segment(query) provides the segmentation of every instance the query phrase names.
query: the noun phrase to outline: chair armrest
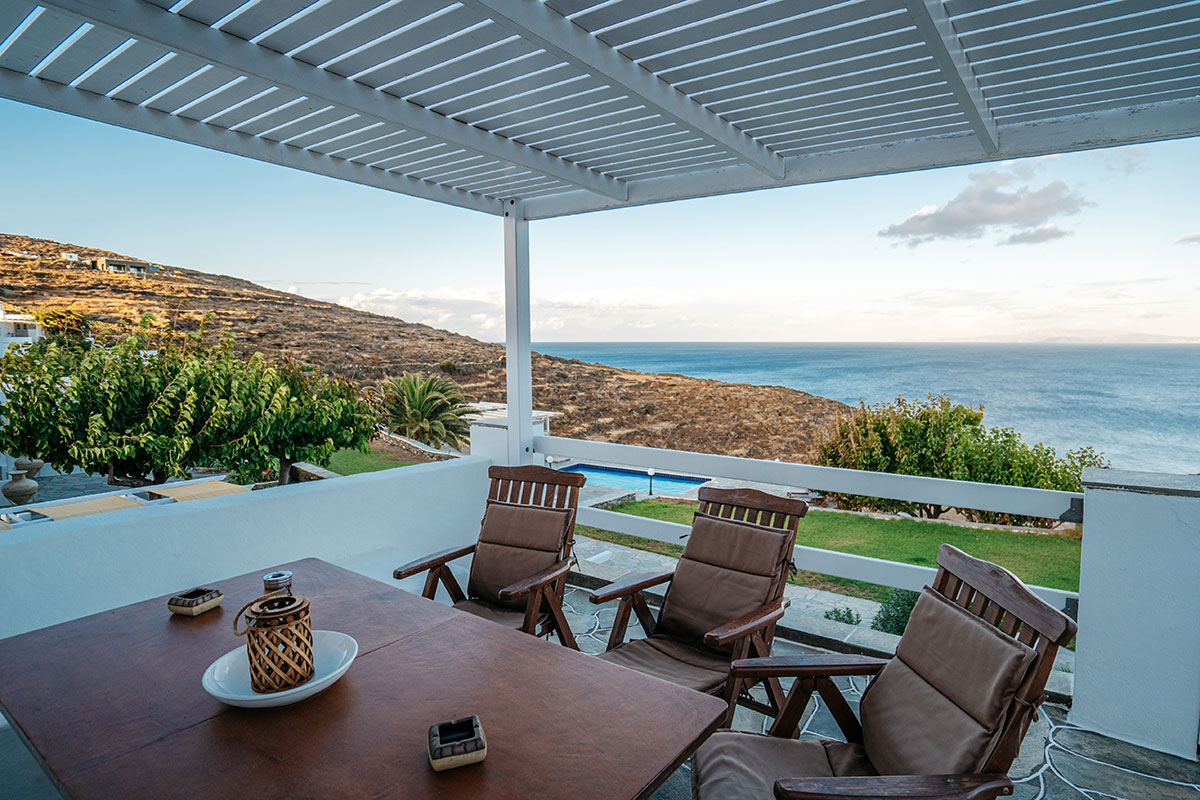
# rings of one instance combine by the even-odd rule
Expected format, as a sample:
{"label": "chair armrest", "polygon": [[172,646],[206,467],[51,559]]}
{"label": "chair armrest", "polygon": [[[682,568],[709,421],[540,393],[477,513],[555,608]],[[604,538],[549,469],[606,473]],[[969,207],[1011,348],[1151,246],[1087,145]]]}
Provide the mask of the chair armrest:
{"label": "chair armrest", "polygon": [[571,559],[565,559],[542,571],[514,583],[499,591],[498,595],[501,601],[510,601],[518,598],[566,575],[569,571],[571,564]]}
{"label": "chair armrest", "polygon": [[732,677],[749,678],[790,677],[825,677],[855,675],[875,675],[887,664],[888,660],[859,655],[830,653],[807,655],[777,656],[736,660],[731,664]]}
{"label": "chair armrest", "polygon": [[450,561],[474,552],[476,544],[449,549],[411,562],[395,569],[392,576],[396,579],[403,579],[435,567],[440,566]]}
{"label": "chair armrest", "polygon": [[1007,776],[996,774],[973,775],[901,776],[781,779],[774,784],[774,796],[779,800],[877,800],[900,798],[912,800],[987,800],[1012,794],[1013,785]]}
{"label": "chair armrest", "polygon": [[667,582],[674,576],[674,570],[662,573],[639,573],[625,577],[591,592],[590,597],[590,602],[598,604],[639,592],[647,588]]}
{"label": "chair armrest", "polygon": [[717,627],[705,634],[704,639],[705,643],[710,646],[722,646],[748,635],[765,626],[782,618],[786,609],[790,605],[790,601],[785,598],[780,598],[746,615]]}

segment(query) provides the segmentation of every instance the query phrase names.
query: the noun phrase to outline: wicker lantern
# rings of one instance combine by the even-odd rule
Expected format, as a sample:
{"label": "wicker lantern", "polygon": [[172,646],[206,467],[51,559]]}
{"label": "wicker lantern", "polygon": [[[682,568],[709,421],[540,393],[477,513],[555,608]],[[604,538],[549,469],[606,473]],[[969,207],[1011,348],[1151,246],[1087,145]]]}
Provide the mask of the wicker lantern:
{"label": "wicker lantern", "polygon": [[[264,586],[267,593],[244,606],[234,618],[234,633],[247,636],[247,649],[252,690],[259,693],[272,693],[294,688],[310,679],[314,675],[313,644],[309,598],[291,593],[291,573],[270,573],[264,577]],[[246,624],[244,629],[238,630],[238,621],[244,615]]]}

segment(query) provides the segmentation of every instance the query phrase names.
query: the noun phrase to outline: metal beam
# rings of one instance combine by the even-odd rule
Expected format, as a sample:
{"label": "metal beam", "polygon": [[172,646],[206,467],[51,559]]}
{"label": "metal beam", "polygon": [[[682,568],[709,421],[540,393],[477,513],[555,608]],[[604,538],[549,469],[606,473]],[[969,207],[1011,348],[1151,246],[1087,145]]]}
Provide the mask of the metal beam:
{"label": "metal beam", "polygon": [[475,10],[530,42],[609,85],[625,92],[651,110],[681,125],[762,173],[775,178],[784,177],[783,158],[668,83],[624,56],[582,28],[551,9],[540,0],[460,0],[462,4]]}
{"label": "metal beam", "polygon": [[484,196],[420,180],[199,122],[0,68],[0,96],[14,100],[124,128],[329,177],[496,215],[501,213],[501,202]]}
{"label": "metal beam", "polygon": [[397,125],[474,152],[550,176],[610,198],[623,199],[626,195],[626,184],[613,178],[473,126],[450,119],[404,99],[392,96],[194,21],[141,0],[47,0],[41,4],[78,16],[93,24],[185,54],[243,75],[256,77],[282,88],[287,88],[308,97],[344,107],[371,122],[380,121]]}
{"label": "metal beam", "polygon": [[602,210],[765,189],[931,169],[1200,136],[1200,97],[1159,104],[1136,106],[1043,121],[1006,125],[1001,149],[992,154],[982,152],[974,135],[942,136],[787,158],[787,176],[781,181],[769,180],[750,167],[741,166],[631,182],[629,198],[626,202],[598,201],[595,196],[576,191],[526,200],[525,217],[534,220]]}
{"label": "metal beam", "polygon": [[533,458],[530,288],[529,283],[529,243],[528,222],[524,216],[522,203],[509,199],[504,204],[505,325],[506,333],[506,397],[508,424],[508,464],[515,465],[531,463]]}
{"label": "metal beam", "polygon": [[932,55],[955,98],[965,113],[976,136],[987,153],[996,153],[1000,147],[997,125],[949,16],[945,10],[942,0],[906,0],[910,15],[929,48]]}

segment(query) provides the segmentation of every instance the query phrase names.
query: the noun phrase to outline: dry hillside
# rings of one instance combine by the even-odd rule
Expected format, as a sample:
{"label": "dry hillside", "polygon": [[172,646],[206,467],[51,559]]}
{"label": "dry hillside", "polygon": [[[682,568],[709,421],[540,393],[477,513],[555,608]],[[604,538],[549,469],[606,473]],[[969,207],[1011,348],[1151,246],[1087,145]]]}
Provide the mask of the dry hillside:
{"label": "dry hillside", "polygon": [[[144,278],[78,269],[58,259],[62,250],[86,256],[120,256],[110,251],[10,234],[0,234],[0,299],[9,306],[73,308],[107,322],[133,321],[147,310],[184,328],[195,326],[206,311],[216,312],[216,322],[233,328],[243,349],[285,354],[365,383],[406,371],[445,371],[479,400],[504,401],[503,347],[454,333],[266,288],[245,280],[169,266]],[[653,374],[534,354],[533,366],[535,406],[565,414],[553,422],[553,431],[560,435],[641,445],[802,462],[813,460],[817,439],[844,406],[839,402],[783,387],[725,383],[669,374]]]}

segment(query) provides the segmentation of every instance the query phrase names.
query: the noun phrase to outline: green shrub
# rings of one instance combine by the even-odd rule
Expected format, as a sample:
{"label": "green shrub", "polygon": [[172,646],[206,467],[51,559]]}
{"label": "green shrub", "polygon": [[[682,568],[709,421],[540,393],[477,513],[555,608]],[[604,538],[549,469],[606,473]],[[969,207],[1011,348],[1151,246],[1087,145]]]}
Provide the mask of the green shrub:
{"label": "green shrub", "polygon": [[871,624],[872,629],[896,635],[902,635],[907,625],[910,616],[919,596],[917,592],[900,589],[893,589],[886,597]]}
{"label": "green shrub", "polygon": [[[1091,448],[1076,449],[1059,458],[1054,449],[1040,443],[1027,445],[1013,429],[984,427],[983,409],[953,403],[944,394],[922,402],[903,399],[859,408],[840,418],[820,447],[820,463],[826,466],[969,481],[1080,492],[1082,468],[1109,466],[1106,459]],[[938,518],[952,507],[850,495],[834,495],[841,508],[891,513],[902,512],[920,517]],[[1026,523],[1029,519],[959,507],[958,511],[969,521],[1008,524]]]}
{"label": "green shrub", "polygon": [[851,625],[858,625],[862,623],[862,618],[860,614],[852,609],[847,607],[838,607],[824,612],[824,618],[830,620]]}

